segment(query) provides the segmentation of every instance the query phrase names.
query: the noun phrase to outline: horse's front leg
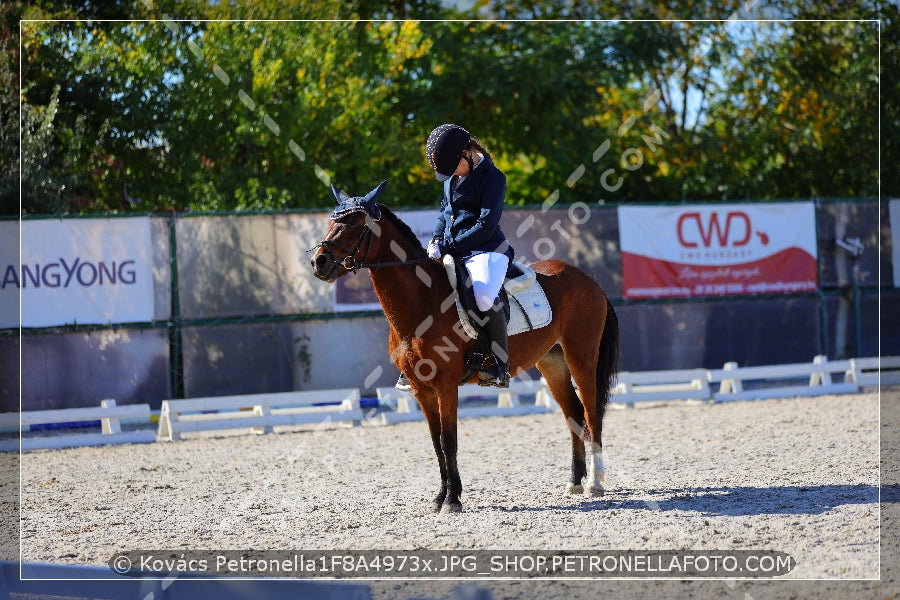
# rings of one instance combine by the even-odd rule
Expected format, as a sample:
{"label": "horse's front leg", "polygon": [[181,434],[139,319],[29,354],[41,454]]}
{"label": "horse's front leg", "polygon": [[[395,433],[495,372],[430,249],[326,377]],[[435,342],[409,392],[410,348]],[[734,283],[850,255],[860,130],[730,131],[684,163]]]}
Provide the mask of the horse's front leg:
{"label": "horse's front leg", "polygon": [[457,426],[458,388],[455,380],[446,382],[438,391],[438,407],[440,415],[440,443],[446,463],[446,488],[441,511],[446,512],[457,513],[462,511],[462,505],[460,499],[462,488],[457,462]]}
{"label": "horse's front leg", "polygon": [[452,427],[444,427],[442,422],[441,443],[446,462],[446,469],[447,473],[446,484],[446,490],[441,511],[453,513],[462,512],[462,505],[460,499],[462,491],[461,481],[457,464],[457,434],[454,414],[454,422]]}
{"label": "horse's front leg", "polygon": [[437,404],[437,395],[431,390],[416,390],[415,395],[426,419],[437,459],[440,472],[441,484],[439,491],[432,502],[435,513],[441,511],[447,493],[448,483],[448,476],[447,463],[443,448],[441,433],[440,415]]}

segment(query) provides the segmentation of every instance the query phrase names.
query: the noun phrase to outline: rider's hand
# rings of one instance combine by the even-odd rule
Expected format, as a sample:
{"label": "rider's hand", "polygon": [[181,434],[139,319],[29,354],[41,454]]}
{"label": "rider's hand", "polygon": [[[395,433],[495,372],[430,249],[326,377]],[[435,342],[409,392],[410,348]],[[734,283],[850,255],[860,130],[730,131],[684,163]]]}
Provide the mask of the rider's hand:
{"label": "rider's hand", "polygon": [[435,260],[439,260],[441,258],[441,254],[436,241],[432,240],[429,244],[426,250],[428,257]]}

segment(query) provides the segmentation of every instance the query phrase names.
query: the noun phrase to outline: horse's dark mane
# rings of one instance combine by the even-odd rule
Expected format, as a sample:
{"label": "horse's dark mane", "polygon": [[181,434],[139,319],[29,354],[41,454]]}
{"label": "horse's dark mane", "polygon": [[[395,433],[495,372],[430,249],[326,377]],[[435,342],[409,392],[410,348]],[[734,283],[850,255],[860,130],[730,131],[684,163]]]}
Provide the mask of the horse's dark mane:
{"label": "horse's dark mane", "polygon": [[387,218],[396,228],[402,237],[404,237],[413,249],[413,254],[417,254],[417,257],[426,255],[421,243],[408,224],[403,221],[395,214],[383,204],[378,204],[382,212],[382,216]]}

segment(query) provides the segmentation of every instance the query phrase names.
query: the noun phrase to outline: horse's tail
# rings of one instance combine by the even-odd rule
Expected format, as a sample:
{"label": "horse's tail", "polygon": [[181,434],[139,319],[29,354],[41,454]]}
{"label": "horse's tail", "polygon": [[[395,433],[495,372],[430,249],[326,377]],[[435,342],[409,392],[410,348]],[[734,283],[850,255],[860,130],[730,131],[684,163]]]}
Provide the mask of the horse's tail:
{"label": "horse's tail", "polygon": [[618,319],[612,304],[607,297],[607,311],[604,328],[600,342],[599,354],[596,374],[597,378],[597,405],[602,412],[608,403],[610,388],[615,385],[618,368],[619,346],[619,332]]}

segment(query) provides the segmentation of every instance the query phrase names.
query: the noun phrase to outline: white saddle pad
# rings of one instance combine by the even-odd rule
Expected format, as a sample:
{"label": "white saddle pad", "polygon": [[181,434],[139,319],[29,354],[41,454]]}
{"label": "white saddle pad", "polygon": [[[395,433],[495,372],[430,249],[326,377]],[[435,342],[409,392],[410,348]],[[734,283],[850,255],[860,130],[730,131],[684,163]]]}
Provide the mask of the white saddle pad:
{"label": "white saddle pad", "polygon": [[[552,320],[552,312],[549,302],[543,289],[537,281],[535,271],[522,263],[514,263],[524,273],[516,278],[507,280],[504,285],[509,296],[510,310],[510,318],[507,330],[509,336],[547,326]],[[464,311],[460,302],[458,292],[456,295],[456,305],[461,323],[466,334],[473,339],[477,339],[477,332],[471,324],[468,316]],[[444,264],[450,283],[456,293],[457,284],[455,269],[452,257],[444,256]]]}

